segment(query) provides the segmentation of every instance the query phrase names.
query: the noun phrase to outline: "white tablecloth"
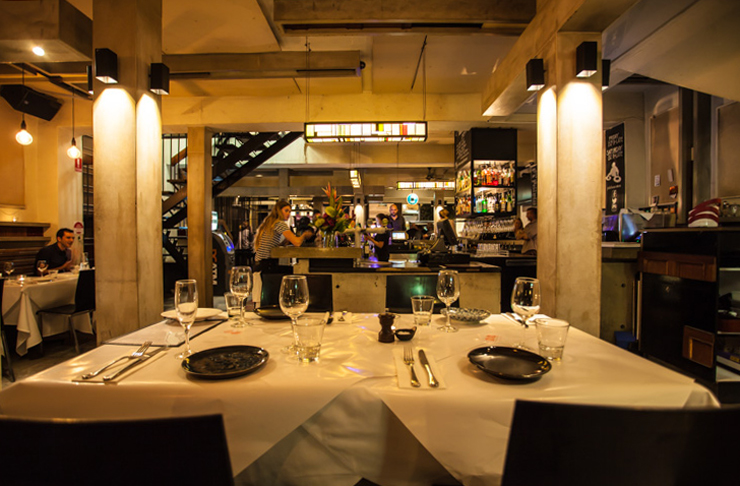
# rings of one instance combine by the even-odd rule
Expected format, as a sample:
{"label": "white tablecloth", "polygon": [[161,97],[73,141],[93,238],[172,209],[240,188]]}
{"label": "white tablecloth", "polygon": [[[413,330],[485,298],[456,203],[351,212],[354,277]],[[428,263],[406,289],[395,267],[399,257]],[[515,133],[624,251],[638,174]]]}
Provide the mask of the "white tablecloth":
{"label": "white tablecloth", "polygon": [[[73,304],[77,282],[77,276],[70,274],[59,274],[54,281],[37,282],[35,278],[28,278],[23,288],[14,281],[6,281],[3,293],[2,308],[4,324],[17,327],[17,335],[16,350],[19,355],[25,355],[28,349],[42,342],[42,336],[51,336],[68,330],[65,317],[54,315],[37,316],[37,311],[67,304]],[[91,333],[92,329],[89,315],[82,315],[74,318],[73,323],[76,329],[83,332]]]}
{"label": "white tablecloth", "polygon": [[[226,322],[191,341],[195,351],[231,344],[259,345],[271,353],[266,367],[251,375],[225,381],[203,381],[187,377],[173,351],[115,384],[72,383],[72,379],[114,358],[132,352],[134,346],[106,345],[13,385],[0,393],[0,413],[28,417],[125,418],[221,413],[224,417],[233,467],[238,482],[257,484],[355,484],[361,476],[381,484],[429,484],[447,472],[466,485],[497,484],[500,479],[515,399],[658,407],[717,406],[712,393],[685,377],[572,328],[563,361],[553,365],[553,370],[536,382],[521,384],[493,379],[474,368],[465,357],[472,348],[494,344],[511,345],[519,339],[520,327],[499,316],[492,316],[486,325],[464,326],[458,334],[445,334],[433,328],[441,318],[436,316],[432,328],[422,328],[410,344],[427,349],[436,360],[447,385],[444,390],[411,390],[398,388],[392,350],[404,343],[385,344],[377,342],[378,320],[374,315],[357,315],[351,324],[336,322],[326,329],[320,364],[298,364],[279,351],[292,340],[289,326],[283,321],[262,323],[245,329],[234,329]],[[535,346],[534,330],[528,330],[527,344]],[[412,317],[401,315],[399,326],[408,325]],[[399,379],[409,379],[405,369]]]}

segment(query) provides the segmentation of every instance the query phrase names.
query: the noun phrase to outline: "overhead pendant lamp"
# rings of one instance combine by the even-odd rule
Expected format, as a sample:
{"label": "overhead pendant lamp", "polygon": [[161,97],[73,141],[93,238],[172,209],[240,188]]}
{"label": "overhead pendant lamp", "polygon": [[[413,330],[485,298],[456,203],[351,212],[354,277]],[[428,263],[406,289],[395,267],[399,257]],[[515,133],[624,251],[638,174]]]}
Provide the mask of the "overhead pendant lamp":
{"label": "overhead pendant lamp", "polygon": [[579,45],[576,51],[576,77],[583,78],[591,76],[597,72],[597,43],[592,41],[585,41]]}
{"label": "overhead pendant lamp", "polygon": [[[16,135],[16,140],[19,144],[24,145],[30,145],[33,141],[33,136],[28,132],[26,128],[25,117],[25,113],[22,113],[22,120],[19,131]],[[25,72],[22,68],[22,84],[25,88],[24,74]]]}
{"label": "overhead pendant lamp", "polygon": [[77,159],[81,157],[81,152],[77,146],[76,141],[74,135],[75,131],[74,126],[74,100],[75,96],[73,91],[72,98],[72,137],[71,144],[67,151],[67,155],[72,159]]}
{"label": "overhead pendant lamp", "polygon": [[117,54],[112,50],[105,48],[97,48],[95,51],[95,77],[102,82],[108,84],[114,84],[118,83],[118,61]]}
{"label": "overhead pendant lamp", "polygon": [[168,66],[162,63],[151,63],[150,82],[150,91],[159,95],[169,95],[170,84],[169,75],[170,74]]}
{"label": "overhead pendant lamp", "polygon": [[602,59],[602,92],[609,88],[610,82],[610,69],[611,61],[607,59]]}
{"label": "overhead pendant lamp", "polygon": [[537,91],[541,89],[545,86],[544,71],[544,59],[536,58],[529,60],[526,66],[526,73],[527,91]]}

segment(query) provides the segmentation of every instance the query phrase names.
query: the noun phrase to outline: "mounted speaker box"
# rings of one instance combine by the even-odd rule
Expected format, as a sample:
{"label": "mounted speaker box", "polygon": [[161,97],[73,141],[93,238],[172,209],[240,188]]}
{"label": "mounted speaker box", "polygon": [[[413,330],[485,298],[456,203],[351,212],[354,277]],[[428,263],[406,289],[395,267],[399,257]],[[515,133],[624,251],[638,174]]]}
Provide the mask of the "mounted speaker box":
{"label": "mounted speaker box", "polygon": [[58,100],[50,96],[22,85],[4,85],[0,87],[0,95],[16,110],[49,121],[57,114],[62,105]]}

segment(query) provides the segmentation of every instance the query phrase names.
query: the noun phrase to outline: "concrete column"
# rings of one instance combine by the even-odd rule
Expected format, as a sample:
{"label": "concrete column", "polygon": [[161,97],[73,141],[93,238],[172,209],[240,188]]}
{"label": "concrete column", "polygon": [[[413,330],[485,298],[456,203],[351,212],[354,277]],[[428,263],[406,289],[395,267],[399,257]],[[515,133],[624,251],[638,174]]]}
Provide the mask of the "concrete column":
{"label": "concrete column", "polygon": [[601,256],[601,217],[604,170],[602,160],[603,144],[601,82],[600,74],[585,79],[575,78],[575,50],[582,41],[600,41],[600,34],[567,33],[557,34],[555,43],[545,57],[548,86],[539,93],[538,101],[538,275],[542,284],[542,312],[568,321],[578,328],[599,337],[600,322]]}
{"label": "concrete column", "polygon": [[211,147],[212,131],[204,127],[188,127],[187,205],[188,239],[188,276],[198,281],[199,307],[213,307],[213,279],[212,274],[213,262],[213,247],[211,227],[212,199],[212,152]]}
{"label": "concrete column", "polygon": [[93,111],[95,214],[94,222],[98,342],[132,331],[156,321],[163,307],[161,201],[161,100],[149,91],[149,64],[161,61],[161,36],[162,14],[161,1],[137,0],[93,0],[93,45],[97,48],[109,48],[118,54],[118,84],[107,85],[95,80]]}

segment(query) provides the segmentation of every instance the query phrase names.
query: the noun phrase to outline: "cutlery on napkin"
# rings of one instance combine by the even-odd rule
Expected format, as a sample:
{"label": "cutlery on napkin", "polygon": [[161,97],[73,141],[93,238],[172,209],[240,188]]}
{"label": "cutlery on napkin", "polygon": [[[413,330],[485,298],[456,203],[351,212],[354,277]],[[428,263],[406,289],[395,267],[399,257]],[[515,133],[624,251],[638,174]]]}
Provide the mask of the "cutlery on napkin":
{"label": "cutlery on napkin", "polygon": [[169,347],[160,347],[150,352],[144,354],[139,358],[132,360],[126,361],[125,364],[109,368],[109,372],[104,375],[100,374],[92,378],[84,379],[80,376],[75,377],[72,381],[82,383],[103,383],[110,384],[119,382],[150,363],[165,355]]}
{"label": "cutlery on napkin", "polygon": [[429,363],[431,369],[436,380],[440,384],[436,387],[431,387],[429,383],[427,372],[419,357],[418,350],[414,349],[414,370],[419,379],[421,387],[413,387],[409,378],[409,367],[405,364],[404,359],[403,347],[395,347],[393,350],[393,356],[397,374],[397,380],[399,388],[413,390],[437,390],[446,388],[446,384],[444,379],[440,372],[440,368],[430,350],[425,350],[425,354]]}

